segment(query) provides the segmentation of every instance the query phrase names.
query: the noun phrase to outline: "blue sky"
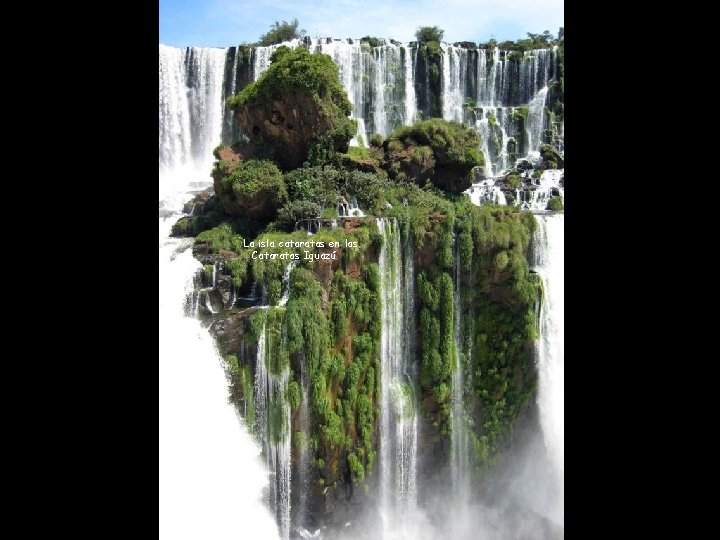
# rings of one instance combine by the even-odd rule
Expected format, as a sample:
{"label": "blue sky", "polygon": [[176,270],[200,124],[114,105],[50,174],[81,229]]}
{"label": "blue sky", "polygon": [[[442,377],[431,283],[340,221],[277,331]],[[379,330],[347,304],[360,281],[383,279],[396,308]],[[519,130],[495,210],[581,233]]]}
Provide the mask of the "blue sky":
{"label": "blue sky", "polygon": [[368,35],[406,41],[414,40],[414,32],[418,26],[439,26],[445,30],[444,41],[485,41],[492,36],[499,40],[526,38],[526,32],[540,33],[547,29],[556,36],[559,27],[564,26],[563,0],[403,0],[399,1],[311,0],[302,1],[290,0],[160,0],[160,43],[177,47],[192,46],[224,47],[237,45],[242,42],[254,42],[276,21],[297,19],[310,36],[342,38],[357,38]]}

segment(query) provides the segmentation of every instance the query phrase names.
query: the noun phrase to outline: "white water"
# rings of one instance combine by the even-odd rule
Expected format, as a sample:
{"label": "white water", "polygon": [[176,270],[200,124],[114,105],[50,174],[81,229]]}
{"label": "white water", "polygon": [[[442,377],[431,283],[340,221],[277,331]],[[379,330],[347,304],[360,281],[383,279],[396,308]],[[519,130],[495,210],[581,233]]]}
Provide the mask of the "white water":
{"label": "white water", "polygon": [[406,344],[406,306],[403,292],[407,286],[404,282],[399,227],[394,219],[378,219],[377,223],[384,240],[379,259],[379,268],[381,281],[382,314],[381,345],[380,448],[380,505],[383,524],[383,538],[412,538],[413,524],[410,518],[415,512],[417,501],[416,470],[417,466],[417,423],[416,406],[412,383],[406,375],[409,371]]}
{"label": "white water", "polygon": [[[351,117],[358,120],[358,135],[351,141],[351,145],[357,145],[361,136],[364,145],[368,147],[368,135],[376,133],[386,136],[398,126],[411,124],[417,119],[417,107],[414,83],[414,67],[412,59],[412,51],[407,44],[397,45],[383,39],[380,47],[371,48],[361,44],[359,39],[340,39],[310,38],[309,51],[318,51],[329,55],[338,66],[340,79],[352,105]],[[255,81],[269,66],[269,57],[279,45],[255,48],[253,53],[254,77]],[[298,46],[299,40],[293,40],[283,44],[291,47]]]}
{"label": "white water", "polygon": [[[270,372],[268,366],[278,352],[270,346],[274,340],[267,336],[268,329],[265,323],[257,342],[256,373],[254,384],[256,411],[256,433],[264,443],[270,479],[269,502],[276,516],[281,540],[289,540],[291,507],[290,502],[291,461],[290,412],[290,405],[286,398],[289,379],[289,366],[285,367],[279,375]],[[273,432],[271,426],[278,415],[282,418],[278,432]]]}
{"label": "white water", "polygon": [[465,100],[465,81],[467,65],[467,59],[461,56],[467,57],[467,51],[442,42],[441,47],[443,51],[443,67],[442,72],[443,82],[442,87],[443,117],[447,120],[453,120],[459,122],[463,122],[463,104]]}
{"label": "white water", "polygon": [[286,267],[283,274],[282,279],[282,289],[283,291],[282,296],[278,303],[278,307],[284,307],[287,303],[289,299],[290,289],[289,281],[290,275],[292,271],[297,265],[297,260],[291,260]]}
{"label": "white water", "polygon": [[[262,491],[267,482],[267,473],[259,458],[260,450],[227,400],[228,390],[223,367],[211,337],[197,320],[184,316],[183,307],[187,293],[191,292],[193,276],[202,266],[191,254],[191,240],[168,238],[171,226],[181,215],[182,205],[199,189],[210,184],[211,149],[219,142],[221,125],[220,94],[225,51],[221,49],[176,49],[160,45],[160,158],[159,197],[162,216],[159,221],[159,284],[160,288],[159,333],[159,537],[167,540],[198,539],[277,538],[277,527],[261,501]],[[201,65],[193,89],[187,86],[189,79],[182,60],[191,52]]]}
{"label": "white water", "polygon": [[538,226],[535,242],[535,268],[542,278],[544,290],[544,300],[540,315],[540,338],[537,343],[537,351],[539,374],[538,404],[540,412],[540,420],[547,457],[552,465],[552,470],[548,471],[548,479],[554,489],[547,502],[547,517],[564,526],[564,213],[537,215]]}

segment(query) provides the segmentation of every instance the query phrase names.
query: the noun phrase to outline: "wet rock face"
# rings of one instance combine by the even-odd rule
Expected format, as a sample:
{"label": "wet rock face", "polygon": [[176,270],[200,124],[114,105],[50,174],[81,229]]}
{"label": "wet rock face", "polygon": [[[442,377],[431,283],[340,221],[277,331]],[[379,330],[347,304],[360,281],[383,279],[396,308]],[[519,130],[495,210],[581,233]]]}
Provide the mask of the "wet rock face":
{"label": "wet rock face", "polygon": [[209,187],[198,194],[189,201],[183,206],[183,213],[194,215],[202,214],[210,210],[214,207],[214,201],[211,200],[214,194],[214,188]]}
{"label": "wet rock face", "polygon": [[[310,145],[317,137],[333,129],[335,125],[333,117],[325,114],[323,109],[310,95],[292,94],[288,93],[271,100],[260,100],[251,106],[243,105],[236,111],[236,117],[245,133],[250,134],[251,140],[256,143],[262,143],[269,155],[280,164],[283,169],[289,169],[301,166],[306,159]],[[348,149],[339,147],[335,149],[345,153]]]}
{"label": "wet rock face", "polygon": [[557,150],[551,146],[547,144],[542,144],[540,152],[542,161],[543,161],[544,168],[564,168],[564,160]]}

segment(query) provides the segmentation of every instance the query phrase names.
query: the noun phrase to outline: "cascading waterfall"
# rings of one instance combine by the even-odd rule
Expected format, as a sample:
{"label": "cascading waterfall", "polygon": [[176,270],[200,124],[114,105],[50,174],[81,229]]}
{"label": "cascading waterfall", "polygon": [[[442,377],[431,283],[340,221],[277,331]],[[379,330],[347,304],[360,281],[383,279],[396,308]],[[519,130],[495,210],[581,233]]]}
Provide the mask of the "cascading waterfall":
{"label": "cascading waterfall", "polygon": [[407,321],[409,306],[403,293],[409,285],[403,278],[403,264],[399,228],[396,219],[378,219],[377,224],[383,239],[379,260],[381,284],[382,317],[381,342],[380,451],[380,497],[384,536],[389,539],[392,530],[399,529],[403,530],[409,525],[408,516],[416,506],[417,499],[416,478],[417,452],[417,421],[413,382],[406,376],[410,371],[407,344]]}
{"label": "cascading waterfall", "polygon": [[191,254],[191,240],[169,238],[171,225],[182,215],[183,204],[200,188],[210,184],[209,173],[212,160],[212,148],[220,141],[221,119],[221,84],[225,50],[197,48],[179,49],[160,45],[159,144],[160,244],[159,420],[159,476],[160,538],[171,540],[206,538],[233,540],[238,537],[238,524],[242,523],[244,533],[253,538],[277,538],[277,526],[260,501],[261,493],[267,482],[267,473],[259,460],[260,449],[227,401],[227,381],[213,339],[197,320],[183,315],[183,304],[193,285],[193,278],[202,266]]}
{"label": "cascading waterfall", "polygon": [[[266,322],[258,338],[255,382],[256,432],[264,443],[270,477],[270,488],[269,501],[277,519],[281,540],[288,540],[290,531],[291,441],[289,425],[290,419],[290,406],[286,397],[289,379],[289,366],[284,366],[278,375],[272,372],[269,365],[277,363],[276,355],[282,352],[272,347],[274,339],[268,335],[268,327]],[[280,348],[285,344],[280,341]]]}
{"label": "cascading waterfall", "polygon": [[[301,528],[305,525],[302,522],[305,512],[307,504],[307,497],[309,489],[309,483],[311,459],[310,445],[308,440],[305,438],[298,443],[299,461],[297,472],[299,490],[297,520]],[[301,367],[300,372],[301,400],[299,414],[299,430],[295,432],[306,434],[310,432],[310,421],[308,397],[310,392],[306,361],[303,354],[300,364]]]}
{"label": "cascading waterfall", "polygon": [[[211,184],[212,150],[235,121],[226,112],[223,128],[223,92],[238,92],[249,79],[256,80],[269,65],[269,57],[278,46],[252,48],[241,61],[237,51],[228,61],[226,49],[194,48],[179,49],[160,45],[159,151],[161,220],[161,273],[185,263],[184,276],[188,283],[199,266],[189,253],[187,241],[167,239],[171,223],[180,216],[181,205],[195,193]],[[548,90],[557,75],[557,54],[553,49],[526,51],[519,60],[508,51],[472,49],[442,43],[442,116],[472,125],[480,132],[487,177],[467,191],[474,203],[506,204],[505,194],[492,177],[512,167],[514,159],[526,155],[536,158],[545,133]],[[384,241],[380,256],[382,319],[380,402],[380,496],[386,538],[390,529],[403,528],[410,510],[416,507],[417,405],[414,390],[414,276],[412,242],[401,238],[399,223],[390,219],[377,220]],[[384,40],[375,48],[356,40],[306,39],[311,49],[330,54],[337,65],[360,129],[354,143],[367,142],[369,133],[387,135],[400,125],[408,125],[418,119],[415,87],[430,89],[428,69],[418,69],[418,47]],[[563,332],[562,283],[563,214],[540,215],[535,264],[544,281],[546,305],[542,306],[538,358],[540,372],[539,401],[542,428],[560,494],[549,514],[562,523],[563,439]],[[289,373],[287,367],[275,374],[265,366],[274,353],[265,346],[274,343],[264,332],[259,340],[255,380],[256,432],[263,442],[271,474],[270,497],[283,540],[290,536],[290,431],[269,430],[273,415],[289,423],[290,411],[286,396]],[[454,486],[466,481],[468,442],[461,430],[465,413],[462,406],[463,371],[456,368],[453,374],[453,428],[451,445]],[[514,203],[527,211],[544,210],[550,196],[564,196],[561,170],[545,170],[529,191],[516,193]],[[455,329],[456,365],[461,363],[463,332],[459,268],[455,268]],[[233,505],[225,520],[214,520],[213,525],[226,522],[246,508],[254,508],[242,525],[270,517],[250,501]],[[251,476],[262,469],[258,461],[250,458],[223,465],[232,479],[235,464]],[[242,434],[236,455],[258,454],[246,433],[235,425],[222,428]],[[302,372],[301,429],[308,431],[308,382]],[[210,359],[203,369],[222,373],[216,351],[206,348],[195,356]],[[252,481],[250,490],[237,490],[230,495],[213,486],[212,491],[232,502],[237,495],[258,497]],[[288,302],[290,264],[283,277],[282,307]],[[196,297],[195,306],[213,309],[208,291]],[[343,205],[344,215],[363,214],[354,201]],[[302,452],[298,474],[303,475],[310,455]],[[191,323],[205,336],[197,322],[187,317],[183,323],[169,318],[175,326]],[[193,537],[225,538],[224,533],[197,534]],[[559,123],[559,150],[563,152],[563,123]],[[276,534],[272,531],[255,537],[270,538]],[[524,124],[516,118],[526,108]],[[166,372],[178,369],[168,361]],[[244,68],[245,79],[235,79]],[[302,496],[298,515],[303,518]],[[219,405],[214,418],[222,418]],[[285,44],[296,47],[300,39]],[[233,81],[223,80],[231,72]],[[217,461],[214,453],[206,459]]]}
{"label": "cascading waterfall", "polygon": [[[486,160],[485,173],[488,178],[508,169],[515,158],[527,155],[536,158],[544,133],[546,99],[549,85],[557,75],[557,49],[539,49],[517,53],[496,49],[471,49],[441,42],[442,58],[442,100],[443,118],[465,123],[477,129],[482,135],[481,150]],[[418,46],[381,39],[379,46],[371,47],[357,39],[306,38],[292,40],[283,44],[292,47],[305,42],[310,50],[328,54],[338,66],[341,82],[352,104],[351,117],[358,121],[358,131],[350,145],[367,144],[369,135],[376,133],[386,136],[399,126],[411,124],[418,119],[416,87],[418,77],[424,83],[426,95],[430,92],[429,68],[418,74]],[[279,45],[252,48],[252,77],[255,81],[269,67],[271,54]],[[518,124],[517,109],[528,107],[525,124]],[[238,72],[236,62],[232,71],[234,78]],[[233,91],[240,91],[240,85],[233,83]],[[474,106],[475,114],[468,113]]]}
{"label": "cascading waterfall", "polygon": [[[398,44],[382,40],[382,45],[372,48],[362,44],[359,39],[348,39],[308,38],[309,49],[329,55],[338,66],[341,82],[352,104],[351,117],[358,120],[358,133],[350,144],[358,144],[358,139],[362,139],[364,145],[368,145],[368,136],[374,132],[386,136],[398,126],[411,124],[417,119],[417,106],[414,82],[414,65],[409,44]],[[255,80],[270,66],[269,59],[272,53],[279,45],[253,48],[253,75]],[[293,40],[283,44],[292,47],[297,46],[301,40]]]}
{"label": "cascading waterfall", "polygon": [[442,43],[441,48],[443,51],[443,67],[442,71],[443,81],[442,89],[443,107],[443,117],[447,120],[453,120],[459,122],[463,122],[463,105],[465,101],[466,90],[467,50],[458,48],[448,44]]}
{"label": "cascading waterfall", "polygon": [[528,109],[527,124],[528,148],[528,155],[534,157],[539,157],[539,152],[542,141],[542,133],[544,125],[544,111],[548,88],[544,86],[533,98],[530,102]]}
{"label": "cascading waterfall", "polygon": [[[219,141],[222,127],[222,117],[223,105],[220,97],[223,81],[226,49],[190,47],[183,49],[159,45],[160,81],[159,85],[160,133],[160,168],[166,169],[180,165],[206,161],[209,156],[212,160],[212,150]],[[206,169],[204,176],[209,174]]]}
{"label": "cascading waterfall", "polygon": [[282,289],[283,291],[282,296],[278,303],[278,306],[284,307],[289,299],[290,289],[289,279],[292,271],[297,265],[297,260],[291,260],[286,267],[283,274],[282,279]]}
{"label": "cascading waterfall", "polygon": [[539,372],[538,401],[543,438],[548,458],[553,467],[550,473],[555,497],[547,501],[547,517],[564,526],[564,213],[557,214],[537,215],[538,228],[536,232],[534,247],[534,265],[543,282],[544,298],[540,312],[540,336],[536,348]]}

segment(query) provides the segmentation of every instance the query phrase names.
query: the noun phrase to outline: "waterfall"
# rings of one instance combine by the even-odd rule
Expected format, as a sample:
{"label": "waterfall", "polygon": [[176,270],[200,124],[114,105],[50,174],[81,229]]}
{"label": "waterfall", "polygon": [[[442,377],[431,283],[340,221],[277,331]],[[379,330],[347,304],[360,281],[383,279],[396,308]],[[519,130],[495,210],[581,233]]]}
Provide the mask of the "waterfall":
{"label": "waterfall", "polygon": [[443,53],[443,67],[442,71],[443,81],[442,87],[443,117],[447,120],[453,120],[459,122],[463,122],[463,106],[465,99],[465,93],[467,62],[468,58],[467,51],[442,42],[441,46]]}
{"label": "waterfall", "polygon": [[407,45],[402,45],[403,55],[404,77],[405,103],[405,116],[403,120],[403,125],[411,125],[416,121],[417,113],[417,106],[414,79],[414,68],[411,50]]}
{"label": "waterfall", "polygon": [[548,459],[554,468],[549,473],[554,490],[554,500],[547,501],[549,518],[564,526],[564,213],[537,215],[538,228],[536,232],[534,247],[534,267],[543,280],[544,298],[540,312],[540,335],[536,347],[539,375],[538,403],[540,414],[540,423]]}
{"label": "waterfall", "polygon": [[[512,167],[515,158],[529,157],[536,159],[544,135],[545,105],[549,85],[557,73],[557,49],[539,49],[517,53],[496,49],[469,49],[441,42],[441,94],[442,114],[445,119],[463,122],[479,131],[481,136],[481,150],[485,158],[485,175],[491,177]],[[398,127],[411,124],[418,119],[416,84],[424,85],[426,97],[430,95],[429,62],[420,63],[425,67],[418,73],[418,47],[383,39],[374,48],[356,39],[309,38],[305,40],[296,39],[283,44],[292,47],[305,42],[311,51],[328,54],[338,66],[340,81],[352,105],[351,117],[358,121],[357,135],[350,141],[351,145],[368,144],[368,137],[375,132],[385,137]],[[251,58],[253,81],[257,79],[270,65],[270,56],[279,45],[253,48]],[[529,109],[526,124],[519,130],[514,113],[520,107]],[[233,59],[233,77],[240,77],[236,53]],[[466,111],[466,104],[474,102],[477,109],[474,115]],[[242,86],[235,80],[229,87],[238,92]],[[508,146],[514,139],[515,149],[509,151]],[[562,137],[563,129],[562,122],[558,128]],[[563,143],[561,139],[558,144],[562,150]]]}
{"label": "waterfall", "polygon": [[398,222],[394,219],[378,219],[377,224],[383,237],[383,244],[379,258],[382,309],[381,326],[380,467],[380,498],[384,537],[389,539],[392,530],[398,527],[404,530],[410,524],[408,518],[416,505],[417,420],[413,381],[408,378],[411,360],[407,354],[407,328],[408,310],[415,306],[409,306],[403,293],[410,285],[403,279],[403,264]]}
{"label": "waterfall", "polygon": [[[309,38],[309,50],[321,52],[330,56],[338,67],[340,80],[352,105],[351,118],[358,120],[358,133],[351,143],[356,146],[361,138],[364,145],[368,146],[368,136],[376,132],[385,136],[401,125],[408,125],[414,122],[417,116],[417,107],[414,80],[415,65],[412,60],[411,50],[408,44],[398,44],[381,39],[382,44],[372,48],[356,39],[343,39]],[[279,45],[253,48],[253,75],[255,80],[268,68],[270,55]],[[292,47],[297,46],[301,40],[293,40],[283,44]]]}
{"label": "waterfall", "polygon": [[159,190],[161,214],[159,221],[160,330],[159,341],[159,529],[161,539],[176,540],[201,538],[236,539],[241,525],[244,532],[254,538],[277,538],[277,526],[260,501],[262,491],[267,484],[267,473],[259,459],[260,449],[227,400],[227,383],[222,363],[212,338],[195,318],[183,316],[183,302],[193,288],[194,277],[202,267],[192,255],[190,239],[169,238],[171,225],[182,215],[183,206],[200,184],[210,185],[209,175],[213,148],[220,140],[222,108],[221,97],[225,50],[197,48],[178,49],[160,45],[159,142]]}
{"label": "waterfall", "polygon": [[210,156],[215,145],[219,142],[222,128],[222,114],[223,108],[221,97],[226,53],[226,49],[189,47],[185,49],[181,49],[159,45],[159,52],[159,95],[160,167],[165,168],[190,163]]}
{"label": "waterfall", "polygon": [[527,120],[528,144],[528,155],[535,157],[539,157],[539,153],[544,125],[545,114],[544,110],[548,88],[544,87],[536,94],[530,102]]}
{"label": "waterfall", "polygon": [[[224,134],[237,128],[236,120],[223,113],[223,94],[236,92],[267,69],[276,46],[247,49],[176,48],[160,45],[159,141],[160,203],[164,218],[160,218],[161,325],[161,433],[176,430],[174,443],[161,445],[161,536],[170,538],[197,537],[224,538],[238,532],[238,524],[254,538],[290,537],[291,410],[286,395],[290,374],[289,367],[274,368],[280,346],[268,322],[258,341],[254,393],[257,411],[255,428],[270,471],[269,500],[278,524],[257,501],[268,474],[257,457],[260,450],[226,403],[227,383],[223,377],[222,361],[197,321],[178,312],[183,289],[201,268],[190,252],[190,241],[168,238],[170,226],[181,214],[182,205],[200,188],[211,185],[212,151]],[[468,123],[480,132],[487,177],[468,191],[474,204],[506,204],[505,194],[492,177],[512,167],[524,136],[523,152],[536,158],[543,138],[548,87],[557,73],[555,50],[527,51],[518,62],[506,51],[462,48],[442,43],[442,102],[444,118]],[[417,499],[416,471],[418,432],[414,338],[415,324],[413,243],[393,218],[376,221],[384,240],[380,255],[382,316],[379,430],[379,496],[386,538],[399,527],[407,533]],[[372,133],[386,134],[417,119],[423,83],[429,90],[429,69],[419,69],[417,48],[383,39],[377,48],[355,40],[308,39],[311,49],[331,54],[359,125],[355,145]],[[563,214],[539,215],[534,265],[544,281],[546,302],[541,309],[537,354],[540,380],[538,398],[542,430],[559,495],[547,515],[562,522],[564,466],[563,455]],[[468,446],[463,391],[470,373],[461,369],[469,343],[463,347],[463,322],[460,270],[455,262],[455,368],[452,379],[452,483],[457,488],[467,481]],[[564,197],[563,170],[547,170],[513,203],[525,210],[544,210],[550,196]],[[293,509],[301,526],[311,452],[300,452],[298,508]],[[217,298],[208,294],[217,283],[214,269],[209,288],[191,298],[195,311],[217,309]],[[298,418],[302,430],[309,433],[308,376],[301,367],[302,399]],[[287,305],[291,267],[285,268],[280,306]],[[364,215],[355,200],[344,204],[341,215]],[[519,124],[513,115],[521,108],[528,108],[525,124]],[[196,479],[195,472],[207,464],[212,474]],[[474,99],[477,113],[470,114],[464,104]],[[171,453],[180,451],[184,461],[176,464]],[[507,148],[513,139],[518,146],[516,152]],[[318,222],[308,225],[308,230],[318,231]],[[300,39],[285,44],[296,47]]]}
{"label": "waterfall", "polygon": [[[290,491],[291,469],[290,406],[286,396],[289,379],[289,365],[282,367],[279,374],[273,372],[272,366],[276,366],[281,351],[274,347],[275,337],[270,334],[266,321],[258,338],[255,376],[256,432],[264,443],[270,478],[269,502],[276,516],[281,540],[288,540],[290,529]],[[280,349],[285,346],[284,341],[278,340]],[[269,329],[276,332],[277,327]]]}
{"label": "waterfall", "polygon": [[[296,521],[301,528],[305,525],[302,521],[306,514],[307,496],[309,490],[311,458],[310,445],[308,438],[305,436],[299,445],[299,454],[297,472],[299,493],[297,515]],[[303,355],[300,362],[300,376],[301,398],[299,414],[299,426],[295,433],[300,432],[304,434],[310,433],[310,425],[309,402],[308,397],[310,393],[309,383],[307,369],[307,363]]]}
{"label": "waterfall", "polygon": [[297,260],[291,260],[286,267],[283,274],[282,279],[282,287],[283,293],[281,298],[278,303],[278,306],[283,307],[286,305],[288,300],[289,300],[290,288],[289,282],[290,274],[297,265]]}
{"label": "waterfall", "polygon": [[454,328],[455,366],[452,377],[452,430],[451,453],[451,465],[453,489],[461,504],[466,503],[469,489],[469,475],[470,469],[468,432],[465,418],[464,393],[464,368],[462,360],[462,307],[460,261],[459,250],[456,236],[454,242],[454,272],[455,276],[454,303]]}

